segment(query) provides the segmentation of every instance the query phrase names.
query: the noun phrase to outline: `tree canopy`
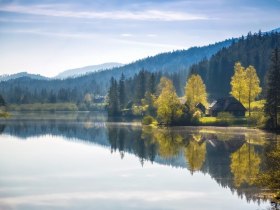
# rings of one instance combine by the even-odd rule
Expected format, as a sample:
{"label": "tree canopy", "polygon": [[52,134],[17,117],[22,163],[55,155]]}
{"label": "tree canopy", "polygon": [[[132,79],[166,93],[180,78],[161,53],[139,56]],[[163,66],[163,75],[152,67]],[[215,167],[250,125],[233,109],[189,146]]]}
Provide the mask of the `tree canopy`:
{"label": "tree canopy", "polygon": [[172,124],[179,118],[183,115],[183,110],[182,112],[180,101],[177,95],[174,87],[171,80],[168,79],[164,77],[162,77],[160,81],[160,83],[161,91],[159,96],[155,102],[155,104],[157,108],[157,115],[160,121],[164,123],[169,125]]}
{"label": "tree canopy", "polygon": [[187,81],[185,88],[185,91],[186,103],[189,107],[191,111],[193,111],[198,103],[202,103],[205,106],[207,106],[207,98],[206,87],[202,79],[199,75],[195,74],[192,74]]}
{"label": "tree canopy", "polygon": [[245,103],[244,86],[245,88],[245,69],[241,64],[240,62],[236,62],[234,66],[234,74],[231,79],[231,83],[230,83],[232,88],[230,94],[234,97],[240,102],[243,104]]}

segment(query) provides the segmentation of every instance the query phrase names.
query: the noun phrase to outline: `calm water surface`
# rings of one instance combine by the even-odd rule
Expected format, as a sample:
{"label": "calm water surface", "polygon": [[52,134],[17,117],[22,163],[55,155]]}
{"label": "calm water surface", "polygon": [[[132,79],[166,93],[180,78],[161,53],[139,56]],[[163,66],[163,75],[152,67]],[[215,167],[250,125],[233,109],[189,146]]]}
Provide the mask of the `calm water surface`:
{"label": "calm water surface", "polygon": [[13,209],[22,209],[26,210],[39,209],[136,209],[214,209],[272,209],[270,202],[256,196],[261,190],[254,185],[254,181],[264,166],[264,153],[269,145],[279,146],[280,142],[275,135],[253,130],[233,128],[194,128],[180,127],[169,129],[154,129],[143,127],[138,122],[117,122],[107,119],[104,114],[96,113],[56,113],[52,114],[42,113],[14,113],[12,119],[0,121],[0,209],[6,210]]}

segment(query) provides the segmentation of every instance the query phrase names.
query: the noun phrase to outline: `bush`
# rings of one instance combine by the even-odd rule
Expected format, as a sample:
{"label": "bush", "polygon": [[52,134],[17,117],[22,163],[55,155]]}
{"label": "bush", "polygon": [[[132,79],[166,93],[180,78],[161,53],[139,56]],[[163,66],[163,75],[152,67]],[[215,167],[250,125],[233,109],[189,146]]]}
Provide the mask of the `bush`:
{"label": "bush", "polygon": [[234,117],[231,113],[227,112],[223,112],[219,113],[217,117],[220,122],[228,124],[234,123],[233,122],[235,118]]}
{"label": "bush", "polygon": [[145,116],[142,121],[142,124],[145,125],[150,125],[156,120],[151,116]]}
{"label": "bush", "polygon": [[266,123],[267,120],[265,116],[264,112],[258,111],[260,112],[253,112],[250,114],[252,115],[247,118],[248,120],[248,124],[252,126],[260,127],[264,127]]}
{"label": "bush", "polygon": [[192,118],[191,120],[193,124],[198,124],[199,122],[200,117],[201,119],[201,112],[199,111],[197,111],[193,113]]}

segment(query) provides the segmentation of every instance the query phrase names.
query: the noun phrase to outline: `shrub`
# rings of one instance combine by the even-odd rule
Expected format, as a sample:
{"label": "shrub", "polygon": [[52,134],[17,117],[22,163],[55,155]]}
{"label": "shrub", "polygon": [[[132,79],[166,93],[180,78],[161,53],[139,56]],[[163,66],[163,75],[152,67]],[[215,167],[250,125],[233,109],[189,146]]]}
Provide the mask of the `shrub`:
{"label": "shrub", "polygon": [[227,112],[223,112],[219,113],[217,117],[220,122],[228,124],[231,123],[233,123],[234,119],[235,119],[233,115],[231,113]]}
{"label": "shrub", "polygon": [[142,124],[145,125],[149,125],[153,123],[155,121],[153,117],[148,115],[149,116],[145,116],[142,121]]}
{"label": "shrub", "polygon": [[253,112],[250,114],[252,115],[247,118],[248,120],[248,124],[253,126],[260,127],[264,127],[267,120],[265,116],[264,112],[259,111],[257,112]]}

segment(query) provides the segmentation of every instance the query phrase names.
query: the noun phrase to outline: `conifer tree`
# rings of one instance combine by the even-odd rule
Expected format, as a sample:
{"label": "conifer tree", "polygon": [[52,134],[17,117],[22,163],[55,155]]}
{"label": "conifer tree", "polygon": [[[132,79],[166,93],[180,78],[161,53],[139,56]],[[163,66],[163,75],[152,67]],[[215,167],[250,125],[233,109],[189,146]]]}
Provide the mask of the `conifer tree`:
{"label": "conifer tree", "polygon": [[6,106],[6,103],[4,99],[0,93],[0,106]]}
{"label": "conifer tree", "polygon": [[118,93],[119,99],[120,109],[124,109],[125,107],[126,100],[125,85],[125,78],[124,74],[122,74],[119,82],[119,95]]}
{"label": "conifer tree", "polygon": [[278,48],[277,48],[273,50],[271,60],[270,68],[268,72],[267,79],[267,85],[266,98],[265,111],[268,116],[269,120],[268,126],[274,129],[279,128],[279,124],[278,117],[280,109],[280,53]]}
{"label": "conifer tree", "polygon": [[120,110],[119,105],[118,89],[118,85],[116,80],[113,78],[111,78],[111,85],[109,90],[108,99],[108,114],[112,116],[117,115],[118,115]]}
{"label": "conifer tree", "polygon": [[141,101],[141,99],[143,99],[145,95],[146,89],[146,82],[145,71],[143,70],[141,70],[138,75],[138,79],[136,81],[137,83],[136,84],[135,101],[136,103],[140,103]]}

